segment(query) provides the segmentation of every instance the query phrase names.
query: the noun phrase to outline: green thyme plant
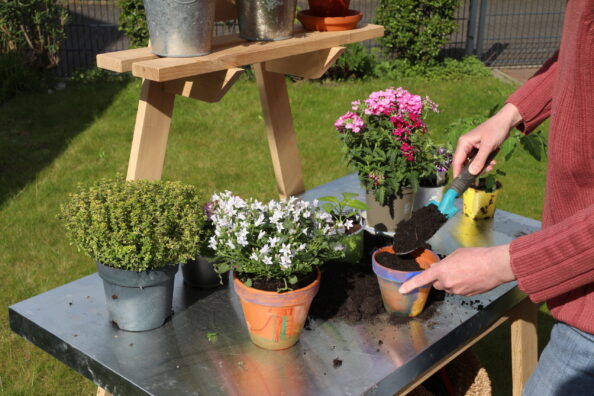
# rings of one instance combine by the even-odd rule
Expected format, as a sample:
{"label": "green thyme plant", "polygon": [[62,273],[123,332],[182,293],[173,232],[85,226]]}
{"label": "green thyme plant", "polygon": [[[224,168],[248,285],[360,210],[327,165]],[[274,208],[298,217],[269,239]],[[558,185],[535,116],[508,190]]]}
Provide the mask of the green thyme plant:
{"label": "green thyme plant", "polygon": [[202,201],[196,188],[179,182],[151,181],[102,180],[95,185],[70,196],[70,201],[61,207],[60,217],[66,228],[68,237],[78,249],[94,259],[110,267],[136,271],[140,271],[174,265],[195,257],[201,240],[203,227],[206,218],[200,209]]}

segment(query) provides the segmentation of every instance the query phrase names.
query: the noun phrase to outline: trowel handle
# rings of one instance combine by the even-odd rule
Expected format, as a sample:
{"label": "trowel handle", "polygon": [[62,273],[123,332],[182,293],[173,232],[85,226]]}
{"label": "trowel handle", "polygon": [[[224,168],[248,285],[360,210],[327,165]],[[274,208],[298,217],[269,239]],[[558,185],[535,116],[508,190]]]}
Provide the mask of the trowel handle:
{"label": "trowel handle", "polygon": [[472,161],[471,161],[465,166],[460,174],[453,181],[449,188],[455,190],[458,194],[460,196],[473,184],[476,178],[489,164],[497,154],[498,150],[494,150],[488,157],[483,168],[477,175],[474,175],[469,172],[469,166],[471,165]]}

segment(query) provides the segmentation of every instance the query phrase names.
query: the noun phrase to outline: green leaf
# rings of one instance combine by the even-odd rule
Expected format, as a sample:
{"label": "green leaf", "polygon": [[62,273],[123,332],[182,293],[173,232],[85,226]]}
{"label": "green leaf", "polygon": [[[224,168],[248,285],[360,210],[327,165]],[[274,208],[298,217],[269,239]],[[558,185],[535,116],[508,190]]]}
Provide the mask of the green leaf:
{"label": "green leaf", "polygon": [[246,287],[252,287],[252,279],[250,278],[248,278],[243,282]]}
{"label": "green leaf", "polygon": [[288,278],[289,282],[289,283],[293,285],[297,283],[298,281],[297,275],[296,277],[295,275]]}
{"label": "green leaf", "polygon": [[217,341],[218,337],[218,333],[216,332],[208,332],[207,334],[207,338],[210,343],[213,343]]}
{"label": "green leaf", "polygon": [[318,198],[319,201],[326,201],[333,202],[337,204],[339,204],[339,200],[336,197],[332,196],[326,196]]}
{"label": "green leaf", "polygon": [[358,196],[358,194],[356,193],[346,192],[342,192],[342,195],[345,200],[347,200]]}
{"label": "green leaf", "polygon": [[332,204],[327,202],[327,203],[322,204],[320,207],[324,210],[329,213],[332,213],[334,211],[335,207],[336,206]]}
{"label": "green leaf", "polygon": [[346,202],[346,205],[354,209],[363,210],[367,210],[369,209],[367,204],[362,202],[358,200],[350,200]]}
{"label": "green leaf", "polygon": [[538,135],[528,135],[523,137],[519,140],[525,150],[535,159],[538,161],[542,161],[542,153],[544,150],[543,142]]}
{"label": "green leaf", "polygon": [[516,139],[512,137],[511,137],[504,141],[504,142],[501,146],[501,153],[503,154],[506,161],[509,161],[511,157],[515,151],[518,143]]}

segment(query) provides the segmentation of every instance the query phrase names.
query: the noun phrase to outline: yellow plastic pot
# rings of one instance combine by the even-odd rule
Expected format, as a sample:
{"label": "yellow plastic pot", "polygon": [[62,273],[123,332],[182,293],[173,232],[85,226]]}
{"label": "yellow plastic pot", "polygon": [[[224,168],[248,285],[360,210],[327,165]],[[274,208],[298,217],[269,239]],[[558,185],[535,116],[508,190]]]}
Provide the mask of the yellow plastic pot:
{"label": "yellow plastic pot", "polygon": [[470,187],[463,194],[463,214],[473,219],[487,219],[493,217],[496,209],[496,202],[502,188],[498,188],[493,192],[487,192]]}

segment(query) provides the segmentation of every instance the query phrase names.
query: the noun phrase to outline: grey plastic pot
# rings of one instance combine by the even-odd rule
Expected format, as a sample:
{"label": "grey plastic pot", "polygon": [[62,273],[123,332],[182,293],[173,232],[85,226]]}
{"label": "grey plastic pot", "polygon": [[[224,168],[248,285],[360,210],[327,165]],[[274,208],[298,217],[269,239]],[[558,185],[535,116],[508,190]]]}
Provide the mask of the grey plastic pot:
{"label": "grey plastic pot", "polygon": [[216,0],[143,0],[146,13],[152,52],[157,55],[171,57],[188,57],[204,55],[210,53],[214,23]]}
{"label": "grey plastic pot", "polygon": [[131,331],[145,331],[160,327],[172,313],[172,302],[174,282],[174,278],[179,266],[177,265],[139,272],[113,268],[97,262],[98,274],[103,280],[106,302],[110,320],[122,330]]}
{"label": "grey plastic pot", "polygon": [[218,273],[216,273],[212,264],[215,259],[201,256],[197,256],[195,260],[190,260],[181,266],[184,279],[184,282],[191,287],[202,288],[211,288],[219,286],[222,283]]}
{"label": "grey plastic pot", "polygon": [[410,219],[412,212],[415,193],[411,188],[404,188],[401,195],[390,199],[386,205],[380,205],[372,192],[366,192],[366,202],[369,208],[367,211],[367,226],[372,228],[377,231],[386,232],[394,232],[397,225],[400,221]]}
{"label": "grey plastic pot", "polygon": [[289,39],[293,34],[293,30],[297,0],[236,0],[237,12],[240,33],[239,34],[242,39],[253,41],[271,41]]}

